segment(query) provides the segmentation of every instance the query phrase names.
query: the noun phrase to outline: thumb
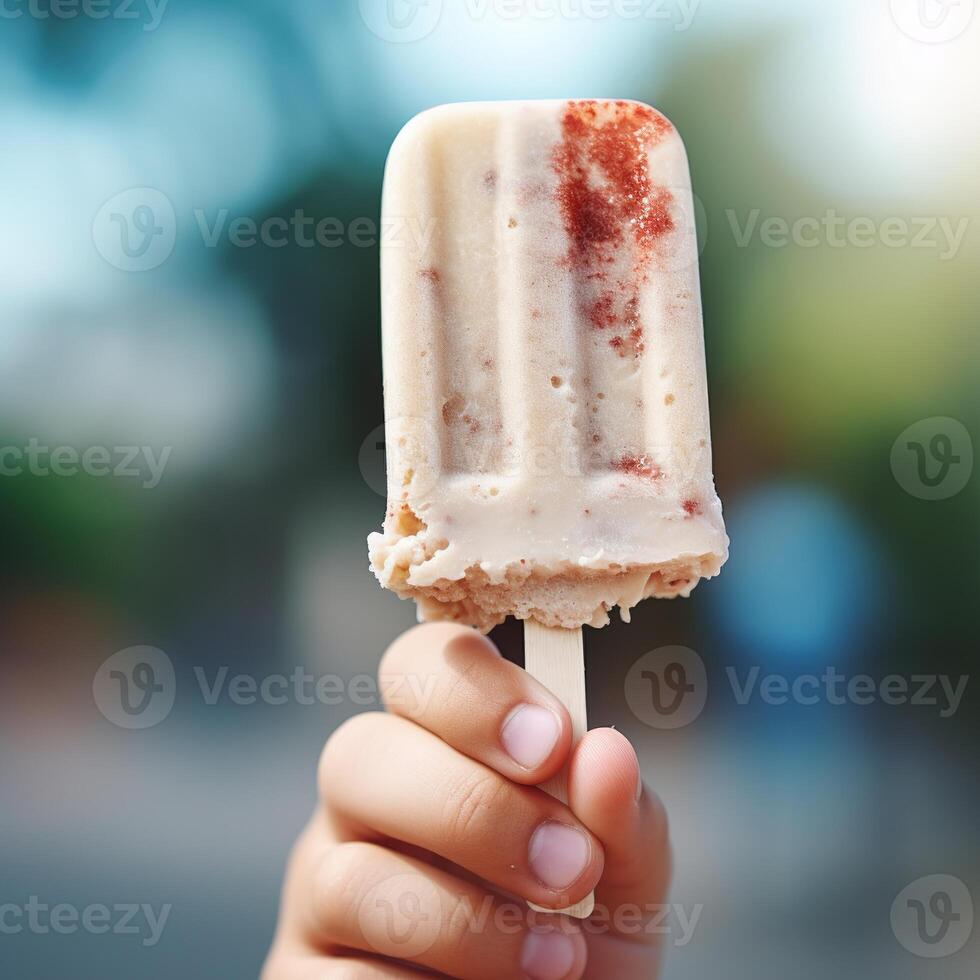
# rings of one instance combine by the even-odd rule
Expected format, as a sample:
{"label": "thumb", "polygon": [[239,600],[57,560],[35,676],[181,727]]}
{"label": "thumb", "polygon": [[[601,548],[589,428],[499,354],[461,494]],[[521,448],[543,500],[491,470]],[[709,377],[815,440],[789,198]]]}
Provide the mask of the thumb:
{"label": "thumb", "polygon": [[647,909],[665,902],[671,874],[671,856],[666,812],[657,795],[642,787],[638,758],[630,742],[615,729],[606,728],[589,731],[575,748],[569,766],[569,804],[574,813],[602,842],[605,854],[604,872],[596,891],[596,903],[611,917],[610,927],[616,931],[616,911],[625,907],[638,907],[644,915],[651,914]]}

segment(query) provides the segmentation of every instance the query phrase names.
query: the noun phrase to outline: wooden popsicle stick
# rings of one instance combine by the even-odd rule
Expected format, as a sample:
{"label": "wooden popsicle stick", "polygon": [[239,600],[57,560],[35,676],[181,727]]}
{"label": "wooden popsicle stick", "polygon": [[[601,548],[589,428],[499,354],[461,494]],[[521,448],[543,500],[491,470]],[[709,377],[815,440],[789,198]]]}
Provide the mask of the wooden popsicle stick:
{"label": "wooden popsicle stick", "polygon": [[[587,729],[586,696],[583,641],[581,629],[551,628],[529,619],[524,621],[525,669],[564,703],[570,715],[572,726],[572,746],[576,745]],[[563,803],[568,803],[567,767],[540,787]],[[556,910],[569,916],[585,919],[593,913],[595,895],[591,894],[571,907]],[[529,903],[535,910],[545,912],[556,911],[548,909]]]}

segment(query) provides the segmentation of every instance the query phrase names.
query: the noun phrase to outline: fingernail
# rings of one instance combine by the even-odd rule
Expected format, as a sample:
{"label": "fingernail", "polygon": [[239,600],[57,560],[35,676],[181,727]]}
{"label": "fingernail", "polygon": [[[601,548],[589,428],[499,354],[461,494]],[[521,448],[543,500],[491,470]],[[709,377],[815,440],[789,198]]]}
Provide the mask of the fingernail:
{"label": "fingernail", "polygon": [[635,800],[638,804],[642,797],[644,788],[642,772],[638,772],[637,779],[637,784],[635,794]]}
{"label": "fingernail", "polygon": [[538,827],[532,836],[529,846],[529,865],[540,882],[553,890],[563,890],[575,882],[581,875],[589,862],[591,849],[589,841],[583,833],[573,827],[550,820]]}
{"label": "fingernail", "polygon": [[521,961],[521,967],[525,974],[533,980],[559,980],[568,975],[572,968],[575,958],[575,947],[571,938],[561,932],[531,933],[525,939]]}
{"label": "fingernail", "polygon": [[549,710],[533,704],[521,704],[511,711],[505,720],[501,730],[501,741],[508,755],[522,768],[533,769],[541,764],[550,756],[559,738],[561,729],[558,717]]}

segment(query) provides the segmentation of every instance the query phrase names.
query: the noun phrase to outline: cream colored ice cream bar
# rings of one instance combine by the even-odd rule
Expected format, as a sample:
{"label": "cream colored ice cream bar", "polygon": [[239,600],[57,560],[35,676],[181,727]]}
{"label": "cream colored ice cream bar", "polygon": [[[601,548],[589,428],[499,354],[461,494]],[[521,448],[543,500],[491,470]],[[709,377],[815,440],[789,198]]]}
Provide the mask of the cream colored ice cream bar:
{"label": "cream colored ice cream bar", "polygon": [[695,233],[688,166],[682,141],[668,119],[640,102],[587,100],[480,103],[440,106],[414,117],[399,134],[388,157],[383,196],[383,225],[398,230],[382,253],[383,350],[389,499],[383,532],[369,536],[371,566],[382,585],[418,603],[420,618],[457,620],[487,630],[510,615],[554,626],[606,625],[610,608],[619,604],[623,617],[643,597],[688,595],[700,578],[714,576],[727,557],[728,540],[713,482]]}

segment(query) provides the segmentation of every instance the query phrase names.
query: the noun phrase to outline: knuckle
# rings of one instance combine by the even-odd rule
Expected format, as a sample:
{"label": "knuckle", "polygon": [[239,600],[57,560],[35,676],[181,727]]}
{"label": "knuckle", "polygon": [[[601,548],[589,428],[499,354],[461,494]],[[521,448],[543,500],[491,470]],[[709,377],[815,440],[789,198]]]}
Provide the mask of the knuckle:
{"label": "knuckle", "polygon": [[406,661],[410,656],[412,647],[417,645],[420,633],[426,624],[419,624],[412,627],[394,639],[385,650],[380,659],[378,669],[379,677],[384,677],[387,672],[399,672]]}
{"label": "knuckle", "polygon": [[394,643],[383,654],[378,667],[379,687],[383,694],[387,688],[399,681],[403,673],[403,669],[398,646]]}
{"label": "knuckle", "polygon": [[474,681],[478,679],[485,680],[479,676],[486,670],[486,661],[470,656],[459,664],[456,669],[446,692],[445,699],[446,703],[451,704],[457,703],[461,704],[465,703],[468,709],[472,709],[473,705],[472,691],[474,687],[487,689]]}
{"label": "knuckle", "polygon": [[[439,716],[442,708],[455,700],[459,667],[451,667],[438,658],[418,655],[421,650],[430,651],[456,649],[457,641],[480,637],[473,629],[452,623],[428,623],[417,626],[403,634],[390,645],[383,655],[379,667],[379,686],[386,705],[400,714],[416,719],[425,716]],[[419,673],[419,663],[430,664],[428,673]],[[474,665],[470,662],[463,665],[463,672],[468,674]]]}
{"label": "knuckle", "polygon": [[428,704],[427,692],[431,686],[428,680],[417,673],[404,669],[397,669],[391,665],[387,666],[383,664],[379,670],[379,688],[386,708],[416,721],[425,715]]}
{"label": "knuckle", "polygon": [[497,774],[487,771],[468,775],[452,784],[445,795],[444,810],[445,815],[444,822],[446,835],[453,843],[460,844],[477,834],[488,825],[493,825],[495,812],[503,801],[506,791],[505,783]]}
{"label": "knuckle", "polygon": [[444,645],[457,633],[465,632],[466,628],[456,624],[434,622],[417,624],[398,636],[388,647],[382,656],[379,667],[379,673],[388,670],[399,671],[416,659],[419,651],[427,648],[435,649]]}
{"label": "knuckle", "polygon": [[321,753],[317,768],[318,782],[321,798],[325,798],[327,789],[357,751],[376,730],[385,716],[378,712],[367,712],[352,717],[343,722],[328,739]]}
{"label": "knuckle", "polygon": [[370,887],[372,863],[377,856],[377,848],[373,845],[361,842],[335,844],[326,850],[314,873],[313,902],[314,914],[319,930],[329,934],[343,921],[343,917],[349,910],[356,909],[366,890]]}

